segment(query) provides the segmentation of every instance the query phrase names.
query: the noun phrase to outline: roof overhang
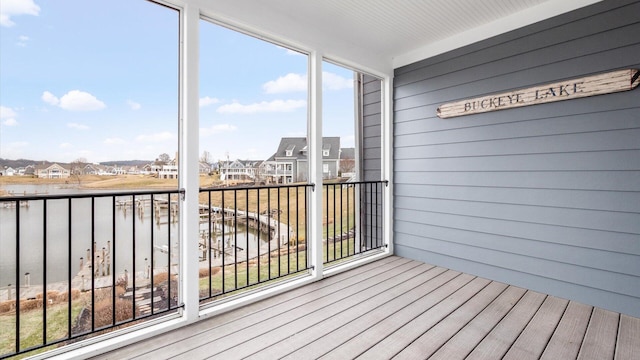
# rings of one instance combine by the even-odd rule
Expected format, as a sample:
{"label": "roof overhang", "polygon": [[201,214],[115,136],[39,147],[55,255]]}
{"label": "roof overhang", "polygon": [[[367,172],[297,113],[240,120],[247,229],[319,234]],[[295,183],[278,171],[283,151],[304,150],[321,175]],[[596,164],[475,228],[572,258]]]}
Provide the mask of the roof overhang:
{"label": "roof overhang", "polygon": [[319,52],[328,59],[375,74],[392,74],[393,69],[556,16],[597,2],[601,0],[437,0],[225,0],[183,0],[190,4],[197,5],[208,18],[284,45],[308,52]]}

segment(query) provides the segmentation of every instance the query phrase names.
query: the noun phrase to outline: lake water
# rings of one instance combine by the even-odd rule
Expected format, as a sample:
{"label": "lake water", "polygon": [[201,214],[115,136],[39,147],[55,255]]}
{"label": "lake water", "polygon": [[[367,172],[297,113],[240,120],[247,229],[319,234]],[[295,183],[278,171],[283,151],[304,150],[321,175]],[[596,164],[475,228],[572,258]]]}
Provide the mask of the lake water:
{"label": "lake water", "polygon": [[[46,222],[46,251],[44,249],[44,201],[29,201],[29,207],[5,208],[0,201],[0,288],[16,282],[16,215],[19,210],[20,256],[19,280],[21,285],[25,284],[25,273],[29,272],[31,285],[41,284],[44,270],[43,265],[46,252],[46,271],[47,283],[66,281],[69,267],[69,247],[71,247],[71,273],[74,277],[80,269],[80,258],[87,259],[87,250],[91,248],[92,238],[97,250],[113,248],[115,220],[115,269],[118,276],[126,269],[131,273],[135,253],[136,265],[136,272],[144,272],[153,252],[155,269],[166,269],[169,264],[167,249],[171,247],[172,259],[171,264],[177,264],[179,226],[177,222],[167,223],[166,208],[158,218],[151,213],[149,202],[144,206],[145,211],[137,211],[134,216],[131,206],[125,208],[116,206],[114,219],[112,197],[94,198],[93,206],[90,198],[82,199],[73,199],[71,205],[71,231],[69,231],[69,200],[48,200]],[[101,191],[85,191],[70,187],[60,187],[56,185],[4,185],[3,189],[18,194],[46,193],[51,194],[99,193]],[[238,246],[246,246],[246,233],[241,233],[238,239]],[[250,246],[256,246],[257,240],[255,234],[249,233]],[[130,197],[116,197],[116,200],[132,200]],[[267,237],[261,234],[261,241]],[[171,244],[167,244],[170,236]],[[92,224],[92,210],[94,215]]]}

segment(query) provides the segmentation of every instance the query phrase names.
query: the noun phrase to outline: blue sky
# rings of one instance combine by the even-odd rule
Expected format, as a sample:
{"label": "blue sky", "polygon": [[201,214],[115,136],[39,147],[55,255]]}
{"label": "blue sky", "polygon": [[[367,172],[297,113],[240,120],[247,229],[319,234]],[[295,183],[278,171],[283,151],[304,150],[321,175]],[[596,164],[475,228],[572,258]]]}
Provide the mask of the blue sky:
{"label": "blue sky", "polygon": [[[178,147],[178,12],[143,0],[3,0],[0,4],[0,158],[70,162],[82,157],[90,162],[138,159],[152,160],[162,153],[174,155]],[[275,151],[281,136],[305,136],[307,119],[307,56],[201,20],[200,77],[200,152],[209,151],[214,159],[225,159],[228,152],[230,159],[265,159]],[[342,136],[342,147],[353,146],[353,72],[325,62],[324,75],[324,136]]]}

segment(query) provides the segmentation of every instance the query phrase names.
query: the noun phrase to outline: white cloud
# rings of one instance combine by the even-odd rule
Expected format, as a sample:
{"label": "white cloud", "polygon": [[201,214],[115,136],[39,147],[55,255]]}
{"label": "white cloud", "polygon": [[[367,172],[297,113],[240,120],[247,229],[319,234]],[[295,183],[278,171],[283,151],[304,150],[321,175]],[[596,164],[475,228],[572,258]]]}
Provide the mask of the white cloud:
{"label": "white cloud", "polygon": [[227,132],[231,132],[237,130],[237,127],[233,125],[227,124],[220,124],[205,128],[200,128],[200,135],[203,136],[208,136],[221,133]]}
{"label": "white cloud", "polygon": [[39,16],[40,7],[33,2],[33,0],[2,0],[0,3],[0,26],[10,27],[16,24],[11,20],[11,16],[28,15]]}
{"label": "white cloud", "polygon": [[228,104],[220,106],[217,110],[218,113],[239,114],[250,114],[270,112],[291,112],[299,108],[302,108],[306,106],[306,100],[274,100],[269,102],[265,101],[258,103],[244,105],[239,103]]}
{"label": "white cloud", "polygon": [[91,111],[100,110],[106,107],[104,103],[89,93],[77,90],[72,90],[67,93],[60,98],[59,106],[65,110],[76,111]]}
{"label": "white cloud", "polygon": [[74,146],[70,143],[66,142],[64,143],[62,143],[58,146],[63,149],[64,149],[73,147]]}
{"label": "white cloud", "polygon": [[[279,77],[278,79],[267,82],[262,86],[265,93],[270,94],[293,92],[300,92],[308,90],[308,78],[306,74],[289,73],[284,76]],[[323,88],[326,90],[340,90],[353,88],[353,79],[345,78],[334,73],[324,71],[322,80],[323,82]]]}
{"label": "white cloud", "polygon": [[18,124],[18,122],[13,118],[8,118],[2,122],[3,125],[8,126],[17,126]]}
{"label": "white cloud", "polygon": [[29,39],[29,37],[24,35],[20,36],[19,37],[19,42],[18,40],[17,45],[21,47],[25,47],[27,46],[27,42]]}
{"label": "white cloud", "polygon": [[25,149],[29,148],[29,143],[25,141],[20,141],[16,142],[10,142],[8,143],[4,142],[0,142],[0,151],[4,158],[12,158],[17,159],[25,156]]}
{"label": "white cloud", "polygon": [[90,128],[87,126],[82,124],[74,123],[69,123],[68,122],[67,127],[79,130],[87,130]]}
{"label": "white cloud", "polygon": [[353,79],[345,78],[333,73],[329,72],[323,72],[323,88],[327,90],[337,90],[353,88]]}
{"label": "white cloud", "polygon": [[91,111],[100,110],[106,107],[104,103],[89,93],[78,90],[73,90],[59,98],[48,91],[44,91],[41,97],[44,102],[54,106],[58,106],[63,109],[71,111]]}
{"label": "white cloud", "polygon": [[119,138],[108,138],[104,140],[103,143],[109,145],[118,144],[122,144],[126,142],[123,139]]}
{"label": "white cloud", "polygon": [[141,108],[141,104],[135,102],[131,100],[127,100],[127,104],[129,105],[132,110],[139,110]]}
{"label": "white cloud", "polygon": [[212,98],[208,96],[206,96],[204,97],[199,99],[199,106],[202,107],[203,107],[218,103],[220,102],[220,100],[216,98]]}
{"label": "white cloud", "polygon": [[8,107],[2,106],[0,106],[0,119],[4,119],[16,117],[17,115],[17,113],[12,109]]}
{"label": "white cloud", "polygon": [[19,123],[14,119],[17,115],[17,113],[12,109],[8,107],[2,106],[0,106],[0,119],[5,121],[2,121],[2,124],[6,126],[15,126]]}
{"label": "white cloud", "polygon": [[263,89],[267,94],[271,94],[291,92],[295,92],[306,91],[308,88],[308,80],[306,75],[300,74],[290,73],[275,80],[270,81],[264,84],[263,85]]}
{"label": "white cloud", "polygon": [[41,99],[46,103],[55,106],[57,106],[59,103],[60,102],[58,98],[54,95],[48,91],[44,91],[41,97]]}
{"label": "white cloud", "polygon": [[146,134],[140,135],[136,137],[136,140],[140,142],[160,142],[174,139],[176,137],[170,132],[166,131],[164,132],[152,134]]}

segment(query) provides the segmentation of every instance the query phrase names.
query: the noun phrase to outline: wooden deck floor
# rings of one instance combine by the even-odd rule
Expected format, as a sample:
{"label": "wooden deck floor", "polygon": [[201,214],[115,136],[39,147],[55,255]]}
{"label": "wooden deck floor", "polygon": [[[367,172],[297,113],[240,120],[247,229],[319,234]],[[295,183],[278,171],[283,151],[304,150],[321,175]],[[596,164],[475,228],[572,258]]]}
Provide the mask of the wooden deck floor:
{"label": "wooden deck floor", "polygon": [[390,257],[312,284],[160,336],[102,355],[96,359],[206,359],[278,359],[353,359],[540,359],[640,359],[640,319],[442,268],[398,257]]}

